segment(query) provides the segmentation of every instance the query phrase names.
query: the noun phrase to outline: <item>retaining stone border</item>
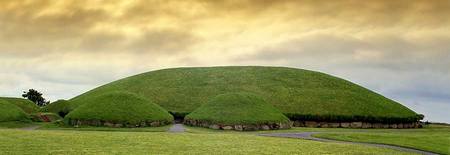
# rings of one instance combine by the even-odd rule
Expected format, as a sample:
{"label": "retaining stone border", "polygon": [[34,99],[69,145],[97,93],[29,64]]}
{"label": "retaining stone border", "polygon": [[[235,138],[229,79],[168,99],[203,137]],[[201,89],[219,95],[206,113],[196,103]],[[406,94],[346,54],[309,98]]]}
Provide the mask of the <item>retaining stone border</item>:
{"label": "retaining stone border", "polygon": [[207,121],[197,120],[184,120],[184,122],[183,122],[185,125],[202,127],[206,128],[215,129],[227,130],[246,131],[265,130],[267,130],[288,129],[292,127],[292,122],[282,123],[283,122],[275,123],[267,123],[255,125],[251,124],[238,124],[234,125],[226,124],[217,124],[211,123]]}
{"label": "retaining stone border", "polygon": [[389,124],[378,123],[360,122],[326,122],[306,121],[294,121],[293,124],[294,127],[311,127],[332,128],[393,128],[397,129],[408,128],[419,128],[423,127],[418,123],[420,122],[403,123]]}
{"label": "retaining stone border", "polygon": [[109,121],[95,120],[69,120],[68,123],[69,124],[73,126],[80,126],[84,125],[91,126],[102,126],[119,128],[122,127],[134,128],[137,127],[155,127],[164,126],[172,123],[173,122],[165,121],[149,121],[141,122],[137,124],[133,124],[116,122]]}

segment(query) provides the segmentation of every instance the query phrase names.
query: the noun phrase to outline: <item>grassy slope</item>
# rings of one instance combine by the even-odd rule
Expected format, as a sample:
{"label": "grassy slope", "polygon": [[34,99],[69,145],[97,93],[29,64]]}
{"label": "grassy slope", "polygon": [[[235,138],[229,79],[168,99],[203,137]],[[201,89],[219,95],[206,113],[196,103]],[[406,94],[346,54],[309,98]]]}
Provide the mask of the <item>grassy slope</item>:
{"label": "grassy slope", "polygon": [[434,152],[442,154],[450,154],[450,126],[436,126],[432,128],[417,129],[407,130],[381,130],[378,132],[357,132],[323,133],[314,135],[315,137],[319,137],[333,139],[348,141],[367,142],[376,143],[389,144],[408,147],[420,149]]}
{"label": "grassy slope", "polygon": [[27,131],[4,129],[0,129],[0,154],[106,154],[336,154],[340,153],[353,154],[403,154],[394,150],[369,147],[357,145],[326,143],[295,139],[263,137],[246,134],[226,134],[222,133],[212,134],[201,134],[183,133],[179,134],[167,133],[141,132],[117,132],[85,131],[45,131],[41,130],[33,131]]}
{"label": "grassy slope", "polygon": [[215,97],[209,102],[203,105],[197,109],[193,112],[186,116],[186,119],[202,120],[212,122],[210,123],[229,124],[257,124],[266,123],[287,122],[290,120],[285,116],[277,109],[271,105],[266,102],[260,97],[256,95],[247,93],[228,93],[226,94],[222,94]]}
{"label": "grassy slope", "polygon": [[143,121],[172,121],[173,117],[166,110],[146,99],[142,98],[130,93],[116,92],[108,93],[96,97],[91,100],[68,114],[64,119],[89,120],[102,120],[116,122],[126,122],[134,124]]}
{"label": "grassy slope", "polygon": [[15,105],[5,101],[1,100],[0,101],[0,122],[15,121],[25,121],[29,120],[28,116],[27,115],[22,109]]}
{"label": "grassy slope", "polygon": [[202,104],[207,102],[211,97],[228,92],[238,92],[242,91],[251,92],[259,95],[284,113],[306,114],[317,115],[351,115],[399,117],[412,117],[416,113],[402,105],[369,90],[342,79],[321,73],[299,69],[279,67],[208,67],[204,68],[183,68],[167,69],[145,73],[134,76],[113,82],[90,91],[71,100],[75,106],[80,105],[97,95],[102,93],[120,90],[124,90],[135,93],[150,99],[170,111],[179,112],[191,112]]}
{"label": "grassy slope", "polygon": [[0,100],[3,100],[16,105],[29,114],[38,112],[39,108],[38,106],[29,100],[20,98],[2,97],[0,97]]}
{"label": "grassy slope", "polygon": [[57,101],[50,103],[52,104],[47,105],[41,109],[41,111],[46,112],[50,112],[58,114],[60,112],[68,112],[74,109],[75,108],[70,107],[71,104],[66,100],[57,100]]}

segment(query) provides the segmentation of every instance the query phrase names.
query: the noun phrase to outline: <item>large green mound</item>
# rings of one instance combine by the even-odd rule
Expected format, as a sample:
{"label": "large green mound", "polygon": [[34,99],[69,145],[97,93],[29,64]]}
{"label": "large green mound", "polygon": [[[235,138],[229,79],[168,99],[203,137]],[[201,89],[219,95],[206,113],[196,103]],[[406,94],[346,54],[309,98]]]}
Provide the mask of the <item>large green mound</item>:
{"label": "large green mound", "polygon": [[416,121],[417,117],[415,112],[396,102],[348,81],[322,73],[294,68],[274,67],[234,66],[236,67],[210,67],[166,69],[144,73],[116,81],[99,87],[70,100],[75,107],[91,100],[100,94],[116,91],[127,91],[151,100],[173,113],[190,113],[212,98],[220,94],[232,92],[249,92],[261,96],[268,102],[280,110],[292,120],[320,120],[343,121]]}
{"label": "large green mound", "polygon": [[70,102],[66,100],[58,100],[54,102],[51,102],[53,103],[47,105],[40,110],[44,112],[49,112],[57,114],[62,117],[65,117],[73,108],[71,106]]}
{"label": "large green mound", "polygon": [[10,103],[15,105],[19,107],[24,111],[29,114],[38,112],[39,111],[39,107],[34,103],[31,101],[27,99],[18,98],[4,97],[0,97],[0,100],[2,100]]}
{"label": "large green mound", "polygon": [[214,127],[210,125],[217,125],[218,128],[226,128],[227,125],[231,129],[239,125],[238,130],[244,130],[251,129],[249,130],[260,129],[269,129],[290,128],[290,120],[277,109],[265,101],[262,97],[249,93],[226,93],[213,98],[208,103],[204,104],[188,115],[186,116],[185,121],[186,124],[192,125]]}
{"label": "large green mound", "polygon": [[144,126],[159,126],[169,124],[173,121],[173,117],[164,109],[158,105],[144,98],[142,98],[134,94],[121,92],[111,92],[94,97],[68,114],[65,118],[66,122],[72,125],[87,125],[104,126],[102,125],[120,127],[125,126],[129,127]]}
{"label": "large green mound", "polygon": [[3,100],[0,100],[0,122],[15,121],[29,121],[29,119],[27,115],[22,109],[15,105],[11,103],[7,102]]}

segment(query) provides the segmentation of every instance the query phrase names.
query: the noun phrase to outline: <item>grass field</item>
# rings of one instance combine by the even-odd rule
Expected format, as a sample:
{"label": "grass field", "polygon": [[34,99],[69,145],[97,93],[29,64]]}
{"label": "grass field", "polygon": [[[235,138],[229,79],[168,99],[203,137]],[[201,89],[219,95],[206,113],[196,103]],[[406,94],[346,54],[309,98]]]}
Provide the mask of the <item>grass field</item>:
{"label": "grass field", "polygon": [[26,131],[10,129],[0,129],[0,154],[343,154],[408,154],[393,150],[357,145],[326,143],[295,139],[264,137],[242,133],[178,133],[156,132],[115,132],[91,131],[42,130]]}
{"label": "grass field", "polygon": [[450,126],[434,126],[422,129],[398,130],[378,130],[359,132],[350,132],[328,133],[321,133],[313,136],[317,137],[347,141],[366,142],[388,144],[408,147],[420,149],[434,152],[442,154],[450,154]]}
{"label": "grass field", "polygon": [[[162,154],[403,154],[410,154],[403,152],[398,152],[394,150],[347,144],[327,143],[297,139],[256,136],[260,133],[289,132],[322,132],[313,136],[317,137],[338,139],[340,140],[389,144],[414,148],[444,154],[449,154],[450,127],[446,126],[431,125],[421,129],[358,129],[336,128],[295,128],[283,130],[243,132],[235,131],[214,130],[200,127],[186,127],[186,133],[171,133],[165,132],[171,126],[139,128],[114,128],[81,126],[77,128],[48,123],[1,122],[0,127],[0,154],[21,154],[25,153],[34,154],[52,153],[57,154],[125,154]],[[28,131],[13,129],[37,125],[41,126],[38,130]]]}
{"label": "grass field", "polygon": [[169,111],[181,113],[186,112],[191,112],[214,97],[220,94],[234,92],[250,92],[261,96],[268,102],[286,114],[307,115],[317,116],[316,118],[326,117],[331,115],[350,119],[354,116],[367,116],[385,118],[385,117],[410,118],[416,118],[416,113],[398,103],[369,90],[345,80],[322,73],[294,68],[275,67],[234,66],[236,67],[215,67],[181,68],[167,69],[149,72],[122,79],[99,87],[74,98],[70,100],[73,106],[77,106],[87,102],[94,97],[104,93],[116,91],[125,91],[134,93],[153,101]]}

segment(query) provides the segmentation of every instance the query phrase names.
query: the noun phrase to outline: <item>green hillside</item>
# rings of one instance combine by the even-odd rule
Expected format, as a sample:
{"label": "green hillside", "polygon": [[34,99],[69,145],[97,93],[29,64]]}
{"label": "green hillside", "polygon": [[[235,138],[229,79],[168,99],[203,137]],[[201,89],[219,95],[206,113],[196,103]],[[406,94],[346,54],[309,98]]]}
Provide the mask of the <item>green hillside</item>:
{"label": "green hillside", "polygon": [[268,124],[285,123],[289,123],[289,119],[281,113],[278,109],[274,108],[271,104],[267,103],[264,99],[256,95],[249,93],[230,93],[218,95],[218,96],[211,99],[208,103],[204,104],[188,115],[186,116],[185,121],[189,121],[193,120],[201,122],[206,122],[210,124],[233,125],[255,125]]}
{"label": "green hillside", "polygon": [[53,103],[47,105],[40,110],[44,112],[49,112],[57,114],[62,117],[63,117],[69,113],[69,112],[74,109],[70,107],[72,106],[71,105],[69,101],[65,100],[58,100],[54,102],[51,102]]}
{"label": "green hillside", "polygon": [[369,90],[345,80],[318,72],[292,68],[278,67],[235,66],[233,67],[214,67],[180,68],[166,69],[144,73],[119,80],[99,87],[70,100],[74,107],[90,101],[99,94],[116,91],[125,91],[137,94],[153,101],[169,111],[176,113],[187,113],[191,112],[212,98],[220,94],[232,92],[249,92],[261,96],[269,103],[279,109],[291,119],[314,120],[320,119],[343,120],[356,120],[381,121],[392,117],[387,121],[415,121],[417,117],[415,112],[396,102]]}
{"label": "green hillside", "polygon": [[130,93],[118,92],[110,92],[94,97],[68,114],[64,119],[70,124],[74,124],[80,120],[82,125],[103,125],[98,123],[106,122],[114,124],[128,125],[135,126],[156,126],[149,124],[153,122],[158,122],[157,126],[172,123],[173,117],[166,110],[146,99],[142,98]]}
{"label": "green hillside", "polygon": [[0,100],[3,100],[10,103],[15,105],[19,107],[24,111],[29,114],[38,112],[39,110],[39,108],[36,104],[31,101],[27,99],[18,98],[4,97],[0,97]]}
{"label": "green hillside", "polygon": [[29,121],[29,119],[27,115],[22,109],[15,105],[5,101],[6,100],[0,100],[0,122],[15,121]]}

